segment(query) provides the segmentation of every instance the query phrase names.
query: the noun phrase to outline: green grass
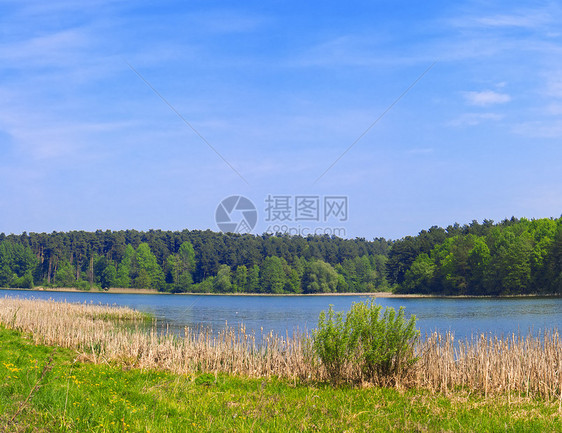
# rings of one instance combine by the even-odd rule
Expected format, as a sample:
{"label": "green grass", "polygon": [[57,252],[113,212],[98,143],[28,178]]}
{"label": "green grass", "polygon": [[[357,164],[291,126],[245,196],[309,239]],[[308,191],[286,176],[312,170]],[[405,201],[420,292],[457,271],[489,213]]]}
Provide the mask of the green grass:
{"label": "green grass", "polygon": [[0,327],[0,431],[13,432],[185,432],[335,431],[382,432],[500,432],[511,431],[562,432],[562,420],[558,403],[504,396],[485,399],[466,390],[455,391],[448,396],[415,390],[400,392],[395,389],[334,387],[327,385],[306,386],[272,379],[264,380],[212,374],[177,375],[158,371],[127,370],[118,365],[97,365],[79,362],[77,354],[70,350],[35,345],[20,333]]}

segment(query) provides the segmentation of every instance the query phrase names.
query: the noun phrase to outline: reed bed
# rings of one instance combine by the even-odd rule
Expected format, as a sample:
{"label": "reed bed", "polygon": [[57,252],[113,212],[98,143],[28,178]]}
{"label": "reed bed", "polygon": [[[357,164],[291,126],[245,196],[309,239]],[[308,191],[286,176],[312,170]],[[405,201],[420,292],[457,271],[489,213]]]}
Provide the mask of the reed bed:
{"label": "reed bed", "polygon": [[[128,308],[4,297],[0,299],[0,324],[30,334],[36,343],[66,347],[78,350],[83,359],[98,363],[119,363],[127,367],[146,369],[163,369],[182,374],[190,374],[195,372],[226,373],[255,377],[275,377],[303,381],[329,381],[327,372],[313,352],[310,338],[300,333],[282,336],[269,333],[256,338],[242,327],[238,329],[228,328],[215,335],[208,329],[186,329],[183,337],[158,332],[154,325],[149,332],[142,325],[146,320],[146,315]],[[559,399],[562,406],[562,343],[557,330],[538,336],[512,336],[504,338],[478,336],[466,341],[455,341],[452,335],[433,334],[420,341],[416,347],[417,361],[404,375],[379,381],[400,388],[416,387],[445,393],[458,389],[465,389],[488,396],[502,394]],[[346,377],[361,382],[361,373],[352,363],[346,366]]]}
{"label": "reed bed", "polygon": [[[208,329],[186,329],[184,337],[159,332],[154,325],[148,333],[142,322],[146,320],[146,316],[128,308],[38,300],[31,300],[6,297],[0,300],[0,324],[30,334],[36,343],[60,346],[79,350],[82,357],[97,363],[118,362],[130,367],[153,369],[163,369],[183,374],[201,371],[216,373],[222,372],[257,377],[309,378],[311,362],[306,353],[310,353],[308,340],[297,334],[283,337],[270,333],[261,336],[259,345],[255,335],[247,334],[243,326],[237,330],[228,328],[215,335]],[[322,380],[322,375],[315,374],[314,379]],[[125,320],[128,326],[120,326]]]}
{"label": "reed bed", "polygon": [[408,378],[412,385],[436,391],[447,392],[452,389],[465,388],[481,392],[485,395],[515,392],[519,395],[562,399],[562,342],[558,331],[545,331],[542,335],[513,335],[503,338],[481,335],[466,341],[455,341],[453,334],[434,334],[426,338],[418,349],[419,359],[410,373]]}

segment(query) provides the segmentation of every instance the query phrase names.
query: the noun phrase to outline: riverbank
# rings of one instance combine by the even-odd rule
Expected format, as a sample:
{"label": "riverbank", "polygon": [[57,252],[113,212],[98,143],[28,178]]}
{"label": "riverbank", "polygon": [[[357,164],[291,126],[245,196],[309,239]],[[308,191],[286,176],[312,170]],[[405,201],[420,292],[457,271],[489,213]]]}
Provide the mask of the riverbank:
{"label": "riverbank", "polygon": [[96,289],[88,290],[84,290],[76,288],[53,288],[35,287],[32,289],[10,288],[0,288],[0,290],[17,290],[30,291],[53,292],[58,292],[81,293],[102,293],[125,294],[170,294],[152,289],[121,288],[112,288],[108,290],[100,290]]}
{"label": "riverbank", "polygon": [[[398,298],[421,297],[431,297],[431,295],[421,295],[395,294],[391,292],[347,293],[327,293],[305,294],[276,294],[254,293],[211,293],[189,292],[177,293],[174,295],[195,295],[218,296],[270,296],[274,297],[283,296],[359,296],[382,297],[394,297]],[[76,288],[52,288],[36,287],[32,289],[0,288],[0,290],[17,290],[51,292],[91,293],[135,294],[149,294],[172,295],[172,293],[159,291],[152,289],[122,288],[111,288],[107,290],[100,290],[96,289],[88,290],[84,290]]]}
{"label": "riverbank", "polygon": [[[272,332],[247,331],[244,325],[235,328],[227,327],[214,334],[201,327],[187,328],[180,339],[174,334],[153,332],[155,328],[146,327],[146,316],[129,308],[85,303],[57,302],[53,300],[23,299],[16,297],[0,297],[0,323],[12,329],[30,334],[36,343],[67,347],[82,352],[82,358],[99,363],[115,363],[130,368],[157,369],[179,374],[189,374],[194,371],[216,374],[234,374],[258,379],[275,377],[295,383],[320,383],[333,381],[329,367],[323,364],[312,346],[312,341],[306,334],[279,335]],[[404,389],[424,389],[430,392],[447,392],[466,388],[486,396],[514,391],[520,396],[560,400],[562,382],[559,370],[551,366],[562,365],[562,341],[557,330],[545,331],[540,335],[513,335],[500,338],[483,335],[462,341],[449,334],[432,333],[415,342],[416,362],[401,374],[392,377],[393,386]],[[383,376],[366,379],[358,364],[350,361],[342,367],[349,382],[359,384],[388,383],[388,376]]]}
{"label": "riverbank", "polygon": [[84,361],[80,353],[72,349],[55,348],[35,343],[20,333],[0,327],[0,431],[84,432],[89,431],[120,432],[165,432],[174,431],[197,432],[225,431],[248,432],[342,431],[397,432],[471,432],[482,431],[497,432],[514,431],[529,432],[562,431],[562,420],[558,402],[505,393],[487,398],[468,389],[459,389],[444,393],[434,393],[418,389],[402,390],[373,387],[361,388],[345,386],[337,387],[321,384],[302,384],[271,378],[252,379],[234,375],[195,372],[177,374],[149,369],[138,369],[115,363],[94,364]]}
{"label": "riverbank", "polygon": [[293,297],[316,296],[362,296],[376,298],[433,298],[456,299],[481,299],[504,298],[508,299],[513,298],[560,298],[562,295],[558,294],[532,294],[510,295],[502,295],[498,296],[484,295],[475,296],[471,295],[443,295],[421,294],[399,294],[391,292],[364,292],[342,293],[290,294],[242,293],[205,293],[195,292],[175,293],[163,292],[152,289],[122,288],[111,288],[107,290],[85,290],[74,288],[50,288],[36,287],[32,289],[8,288],[0,288],[0,291],[5,290],[19,290],[30,291],[53,292],[88,293],[134,294],[153,295],[176,295],[183,296],[187,295],[196,296],[249,296],[285,297],[289,296]]}

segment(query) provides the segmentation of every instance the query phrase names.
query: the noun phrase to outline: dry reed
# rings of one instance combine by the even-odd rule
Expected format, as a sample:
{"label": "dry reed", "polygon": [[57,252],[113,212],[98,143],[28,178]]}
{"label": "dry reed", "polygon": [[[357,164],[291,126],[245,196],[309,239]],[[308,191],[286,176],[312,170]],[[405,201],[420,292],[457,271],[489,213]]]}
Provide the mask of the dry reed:
{"label": "dry reed", "polygon": [[[97,363],[119,363],[132,367],[147,369],[163,369],[182,374],[188,374],[201,371],[215,373],[221,372],[256,377],[268,377],[275,376],[293,380],[328,381],[327,372],[313,353],[310,340],[305,335],[297,333],[283,337],[270,333],[262,335],[258,344],[255,335],[248,334],[243,326],[239,329],[228,328],[215,335],[207,329],[186,329],[184,337],[158,333],[154,326],[150,331],[134,326],[146,320],[146,315],[128,308],[4,297],[0,299],[0,324],[30,334],[36,343],[66,347],[78,350],[84,358]],[[503,338],[480,336],[467,341],[455,341],[452,335],[433,334],[421,341],[416,348],[419,359],[407,373],[392,379],[394,385],[401,388],[416,387],[444,393],[461,388],[488,395],[516,393],[521,396],[539,396],[549,399],[562,397],[562,343],[557,330],[538,336],[514,336]],[[348,365],[346,373],[348,378],[361,379],[361,374],[354,365]],[[125,327],[120,325],[124,320],[129,324]]]}
{"label": "dry reed", "polygon": [[519,395],[532,396],[539,395],[548,399],[560,398],[562,389],[562,342],[558,331],[547,331],[541,335],[511,336],[502,338],[482,335],[468,340],[455,342],[452,334],[434,334],[426,338],[418,348],[419,360],[411,371],[408,379],[416,386],[436,391],[447,392],[452,389],[465,388],[481,392],[485,395],[515,392]]}
{"label": "dry reed", "polygon": [[[221,372],[245,375],[252,377],[264,377],[277,376],[289,378],[308,378],[312,366],[306,354],[311,353],[307,346],[307,340],[297,335],[282,337],[269,333],[261,336],[261,342],[257,345],[255,336],[246,333],[243,326],[238,330],[228,328],[215,335],[208,329],[186,329],[184,337],[159,333],[154,326],[148,333],[145,327],[133,327],[135,323],[141,325],[146,316],[128,308],[38,300],[31,300],[6,297],[0,300],[0,324],[31,334],[36,343],[66,347],[79,350],[83,356],[94,362],[119,362],[132,367],[163,369],[184,374],[196,371]],[[126,320],[128,326],[119,326],[121,320]],[[322,380],[322,375],[315,374],[314,379]]]}

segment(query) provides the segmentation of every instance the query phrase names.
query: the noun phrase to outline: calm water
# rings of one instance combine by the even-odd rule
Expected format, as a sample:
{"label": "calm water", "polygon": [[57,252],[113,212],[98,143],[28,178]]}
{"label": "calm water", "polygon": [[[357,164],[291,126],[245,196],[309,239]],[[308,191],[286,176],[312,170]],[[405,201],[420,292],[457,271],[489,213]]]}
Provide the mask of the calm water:
{"label": "calm water", "polygon": [[[247,331],[256,331],[257,335],[261,334],[261,328],[265,332],[273,331],[280,334],[291,333],[294,329],[307,330],[315,328],[319,313],[333,303],[335,311],[348,310],[353,303],[370,298],[363,296],[281,296],[277,297],[263,296],[160,295],[93,293],[74,293],[10,290],[1,290],[0,297],[8,296],[26,298],[51,299],[59,301],[96,303],[127,306],[154,314],[161,325],[166,325],[172,330],[181,334],[185,327],[210,326],[215,331],[222,329],[227,322],[230,327],[245,324]],[[527,334],[530,330],[535,333],[543,330],[562,329],[562,298],[497,298],[475,299],[421,298],[378,298],[377,302],[384,306],[398,307],[405,306],[407,315],[415,314],[418,320],[417,324],[423,335],[433,331],[453,331],[457,338],[465,338],[477,333],[489,333],[500,336],[515,333]]]}

